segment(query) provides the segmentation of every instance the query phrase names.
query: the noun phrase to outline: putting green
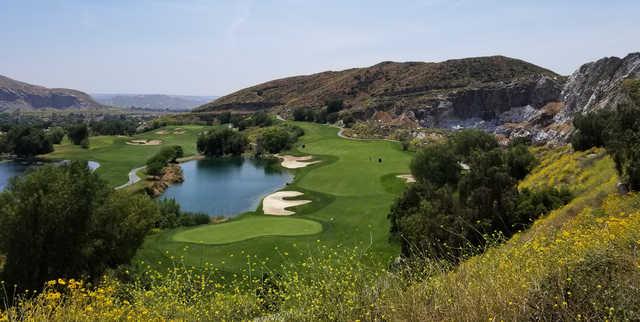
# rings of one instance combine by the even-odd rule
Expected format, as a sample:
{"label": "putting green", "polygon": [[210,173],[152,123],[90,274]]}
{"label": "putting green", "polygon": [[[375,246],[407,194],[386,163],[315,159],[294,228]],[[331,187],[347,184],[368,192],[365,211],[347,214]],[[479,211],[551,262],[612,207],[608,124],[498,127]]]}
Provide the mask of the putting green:
{"label": "putting green", "polygon": [[303,219],[282,217],[250,216],[237,221],[221,224],[201,226],[196,228],[179,231],[170,238],[174,241],[212,245],[232,243],[263,236],[299,236],[316,234],[322,232],[322,225],[315,221]]}

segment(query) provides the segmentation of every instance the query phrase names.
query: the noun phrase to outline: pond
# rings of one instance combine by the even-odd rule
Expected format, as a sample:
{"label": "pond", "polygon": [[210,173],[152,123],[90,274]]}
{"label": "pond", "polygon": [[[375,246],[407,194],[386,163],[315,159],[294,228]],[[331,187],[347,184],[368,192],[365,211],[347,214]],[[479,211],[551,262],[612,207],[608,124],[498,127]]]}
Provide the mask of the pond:
{"label": "pond", "polygon": [[[20,175],[25,172],[28,168],[40,165],[44,162],[39,162],[31,163],[15,161],[0,161],[0,191],[2,191],[6,186],[11,178]],[[93,171],[100,167],[100,163],[93,161],[88,161],[87,166]],[[63,163],[67,161],[62,161],[59,163]]]}
{"label": "pond", "polygon": [[0,161],[0,191],[2,191],[8,183],[11,178],[21,174],[28,169],[30,165],[18,162]]}
{"label": "pond", "polygon": [[184,183],[170,186],[161,198],[174,198],[184,211],[206,213],[212,216],[222,216],[231,217],[247,211],[255,210],[263,197],[281,188],[293,179],[293,174],[277,166],[277,163],[260,160],[239,158],[218,158],[192,161],[181,164],[184,176]]}

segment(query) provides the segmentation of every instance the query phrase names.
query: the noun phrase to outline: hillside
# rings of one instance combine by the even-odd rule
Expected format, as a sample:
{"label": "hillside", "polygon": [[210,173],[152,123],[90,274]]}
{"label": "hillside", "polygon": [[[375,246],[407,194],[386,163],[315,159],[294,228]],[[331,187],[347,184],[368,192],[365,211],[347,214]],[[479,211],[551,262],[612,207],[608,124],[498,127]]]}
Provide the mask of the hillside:
{"label": "hillside", "polygon": [[6,77],[0,75],[0,111],[8,111],[20,109],[45,109],[49,108],[54,109],[94,109],[104,107],[95,101],[87,94],[83,92],[71,89],[59,88],[47,88],[22,82]]}
{"label": "hillside", "polygon": [[328,100],[341,99],[358,116],[365,118],[371,117],[378,110],[391,111],[395,116],[405,113],[425,127],[451,127],[455,119],[468,119],[489,120],[512,108],[529,105],[538,108],[559,98],[564,79],[553,72],[523,61],[501,56],[450,60],[439,63],[407,62],[403,63],[385,62],[366,68],[360,68],[279,79],[245,89],[223,97],[197,109],[197,111],[250,110],[273,108],[286,111],[296,107],[323,107]]}
{"label": "hillside", "polygon": [[104,105],[126,108],[136,107],[134,108],[157,110],[190,110],[217,98],[214,96],[197,96],[175,95],[149,94],[90,94],[96,101]]}
{"label": "hillside", "polygon": [[409,62],[405,63],[385,62],[366,68],[359,68],[279,79],[238,91],[197,108],[196,112],[240,111],[245,112],[268,109],[278,112],[281,116],[290,116],[292,110],[300,107],[323,108],[329,100],[344,100],[346,110],[341,113],[361,120],[374,119],[379,122],[391,124],[413,124],[428,128],[480,128],[505,137],[530,137],[536,142],[565,142],[572,129],[571,121],[576,113],[584,113],[594,110],[615,107],[618,103],[628,101],[630,95],[622,83],[640,79],[640,53],[632,53],[623,58],[609,57],[583,65],[569,77],[560,76],[550,71],[523,61],[501,56],[460,59],[436,63]]}

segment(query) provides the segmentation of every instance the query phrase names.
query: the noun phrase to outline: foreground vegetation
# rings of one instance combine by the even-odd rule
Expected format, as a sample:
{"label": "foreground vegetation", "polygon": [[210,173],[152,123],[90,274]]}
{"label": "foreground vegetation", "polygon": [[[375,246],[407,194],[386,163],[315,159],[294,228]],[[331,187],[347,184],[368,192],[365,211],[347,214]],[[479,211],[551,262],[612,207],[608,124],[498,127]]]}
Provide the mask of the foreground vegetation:
{"label": "foreground vegetation", "polygon": [[[519,188],[534,189],[553,186],[569,186],[575,197],[568,204],[538,219],[528,230],[516,234],[503,244],[490,244],[479,250],[469,249],[466,258],[458,266],[432,259],[416,259],[403,265],[387,267],[366,245],[345,247],[317,242],[304,246],[300,243],[288,249],[279,249],[276,256],[284,258],[279,265],[258,257],[256,252],[237,253],[252,270],[229,277],[211,264],[203,264],[203,269],[194,271],[178,256],[168,259],[170,269],[158,271],[149,266],[144,273],[131,278],[130,282],[123,282],[111,275],[95,288],[75,281],[53,280],[42,293],[0,314],[0,318],[24,320],[30,319],[55,321],[133,319],[240,320],[260,317],[264,320],[489,320],[636,320],[640,317],[637,286],[640,282],[636,250],[640,236],[640,197],[636,194],[618,195],[616,191],[617,176],[613,162],[601,148],[572,153],[568,147],[552,150],[536,150],[540,164],[519,184]],[[289,260],[295,253],[302,260]]]}

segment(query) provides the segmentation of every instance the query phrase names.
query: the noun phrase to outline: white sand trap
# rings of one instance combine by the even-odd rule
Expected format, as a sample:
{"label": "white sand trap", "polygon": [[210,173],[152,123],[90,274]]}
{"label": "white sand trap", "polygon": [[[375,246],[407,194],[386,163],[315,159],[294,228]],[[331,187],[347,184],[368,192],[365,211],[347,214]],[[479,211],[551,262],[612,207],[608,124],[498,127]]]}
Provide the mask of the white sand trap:
{"label": "white sand trap", "polygon": [[182,130],[176,130],[172,133],[176,135],[181,135],[186,133],[186,131]]}
{"label": "white sand trap", "polygon": [[132,140],[125,143],[129,145],[147,146],[154,145],[158,145],[162,144],[162,141],[160,140]]}
{"label": "white sand trap", "polygon": [[168,132],[164,130],[159,130],[161,131],[157,131],[154,133],[160,135],[164,135],[168,134]]}
{"label": "white sand trap", "polygon": [[297,206],[309,203],[312,201],[310,200],[286,200],[283,198],[290,198],[300,196],[304,194],[296,191],[280,191],[269,195],[263,199],[263,210],[264,214],[271,215],[287,216],[295,214],[295,212],[284,209],[287,208]]}
{"label": "white sand trap", "polygon": [[294,157],[295,156],[283,155],[275,155],[279,158],[283,160],[281,163],[282,166],[289,169],[293,169],[302,168],[315,163],[322,162],[320,161],[310,161],[312,158],[312,156]]}
{"label": "white sand trap", "polygon": [[401,179],[405,180],[406,183],[415,183],[416,181],[412,174],[407,174],[405,175],[399,175],[395,176]]}

